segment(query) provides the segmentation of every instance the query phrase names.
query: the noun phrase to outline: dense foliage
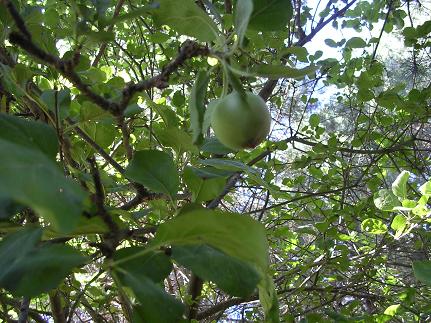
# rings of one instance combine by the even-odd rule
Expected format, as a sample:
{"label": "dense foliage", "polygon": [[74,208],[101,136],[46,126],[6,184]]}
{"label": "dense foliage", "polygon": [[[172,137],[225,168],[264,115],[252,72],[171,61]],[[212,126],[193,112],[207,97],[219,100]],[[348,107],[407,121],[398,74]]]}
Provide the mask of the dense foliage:
{"label": "dense foliage", "polygon": [[[299,0],[66,0],[0,0],[0,320],[6,322],[217,322],[227,321],[274,322],[423,322],[431,320],[431,296],[430,171],[430,37],[429,2],[389,0],[336,0],[307,2]],[[269,138],[255,148],[236,151],[221,145],[211,128],[212,103],[234,91],[243,97],[247,91],[260,95],[271,112],[272,122]]]}

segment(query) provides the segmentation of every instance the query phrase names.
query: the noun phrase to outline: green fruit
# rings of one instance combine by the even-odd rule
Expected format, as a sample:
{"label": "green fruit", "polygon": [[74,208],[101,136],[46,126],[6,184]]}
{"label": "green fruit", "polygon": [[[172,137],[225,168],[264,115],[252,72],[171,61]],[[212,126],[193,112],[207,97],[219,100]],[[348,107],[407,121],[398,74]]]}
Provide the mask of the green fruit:
{"label": "green fruit", "polygon": [[240,93],[233,92],[218,101],[214,107],[211,119],[211,125],[217,138],[222,144],[231,149],[238,150],[248,148],[253,148],[262,142],[270,132],[271,117],[264,101],[261,97],[250,92],[246,92],[245,97],[241,97]]}

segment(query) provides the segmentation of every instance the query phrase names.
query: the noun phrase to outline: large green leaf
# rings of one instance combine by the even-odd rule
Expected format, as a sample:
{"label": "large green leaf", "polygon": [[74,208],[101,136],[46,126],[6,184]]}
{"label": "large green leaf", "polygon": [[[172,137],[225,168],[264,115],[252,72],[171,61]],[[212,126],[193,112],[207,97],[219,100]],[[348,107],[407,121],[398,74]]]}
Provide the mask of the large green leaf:
{"label": "large green leaf", "polygon": [[175,218],[161,225],[157,231],[153,245],[174,245],[207,244],[218,249],[229,255],[257,265],[262,271],[266,271],[268,264],[268,245],[266,239],[265,230],[262,224],[249,217],[231,213],[225,213],[217,211],[200,208],[188,211],[185,211]]}
{"label": "large green leaf", "polygon": [[[55,159],[58,149],[58,142],[56,136],[55,130],[51,127],[40,122],[30,121],[20,118],[0,113],[0,138],[13,143],[24,146],[28,148],[40,150],[42,152],[52,159]],[[6,153],[6,151],[2,151],[2,155]]]}
{"label": "large green leaf", "polygon": [[202,130],[205,112],[204,100],[209,80],[209,75],[205,72],[199,72],[194,85],[191,92],[189,102],[189,107],[191,128],[193,133],[193,142],[198,144],[203,141]]}
{"label": "large green leaf", "polygon": [[156,3],[160,4],[159,8],[152,10],[151,13],[158,24],[170,26],[180,34],[191,36],[196,38],[201,41],[208,42],[215,40],[218,34],[218,28],[214,22],[202,9],[197,6],[193,0],[181,0],[181,4],[176,0],[157,0]]}
{"label": "large green leaf", "polygon": [[219,287],[230,295],[244,297],[251,295],[255,290],[261,278],[259,272],[250,264],[233,257],[229,256],[222,252],[205,244],[200,245],[181,245],[172,247],[172,256],[175,261],[191,270],[202,279],[212,281]]}
{"label": "large green leaf", "polygon": [[64,177],[57,165],[44,154],[37,150],[31,149],[15,144],[0,139],[1,162],[0,167],[0,196],[6,197],[28,206],[35,210],[38,214],[53,225],[55,229],[65,232],[69,232],[74,229],[78,222],[83,208],[83,202],[86,195],[79,185],[71,180]]}
{"label": "large green leaf", "polygon": [[42,233],[42,229],[25,229],[7,237],[0,244],[0,285],[15,294],[32,297],[48,291],[57,286],[70,272],[73,268],[82,264],[86,261],[86,258],[70,246],[62,245],[46,245],[36,248],[36,244],[40,239]]}
{"label": "large green leaf", "polygon": [[179,179],[177,171],[172,158],[167,154],[161,151],[155,150],[143,150],[136,152],[131,162],[127,168],[125,175],[132,180],[146,186],[146,187],[155,192],[167,194],[174,200],[179,186]]}
{"label": "large green leaf", "polygon": [[254,7],[252,15],[249,24],[249,28],[254,30],[261,31],[278,31],[285,28],[288,23],[292,17],[293,13],[293,9],[292,5],[291,0],[253,0]]}
{"label": "large green leaf", "polygon": [[15,264],[27,255],[35,246],[39,241],[42,235],[42,229],[38,228],[26,228],[19,231],[9,235],[4,238],[0,243],[0,285],[4,284],[6,280],[5,278],[11,274],[11,269],[13,269]]}

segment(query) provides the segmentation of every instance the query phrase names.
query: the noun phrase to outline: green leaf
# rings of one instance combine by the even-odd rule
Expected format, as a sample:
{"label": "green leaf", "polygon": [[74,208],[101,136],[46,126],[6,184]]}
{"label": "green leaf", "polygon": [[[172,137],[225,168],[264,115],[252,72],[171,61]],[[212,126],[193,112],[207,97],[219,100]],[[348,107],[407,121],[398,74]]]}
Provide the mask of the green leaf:
{"label": "green leaf", "polygon": [[152,10],[157,9],[159,8],[159,4],[155,1],[154,3],[134,9],[126,14],[120,15],[112,19],[106,23],[106,26],[118,24],[118,23],[130,20],[144,16],[150,14]]}
{"label": "green leaf", "polygon": [[369,218],[370,219],[365,219],[361,224],[361,230],[369,233],[379,235],[379,234],[383,234],[387,232],[387,227],[381,220],[377,219]]}
{"label": "green leaf", "polygon": [[[154,283],[161,282],[169,275],[172,269],[172,264],[168,256],[162,252],[152,252],[142,253],[146,249],[142,247],[130,247],[121,249],[115,252],[114,257],[114,261],[120,263],[114,267],[116,268],[118,276],[122,281],[125,277],[124,271],[131,274],[136,278],[140,278],[145,277],[151,279]],[[139,256],[140,252],[144,255]]]}
{"label": "green leaf", "polygon": [[196,245],[184,245],[172,247],[172,258],[181,265],[190,269],[199,277],[204,280],[212,281],[219,287],[230,295],[241,297],[246,297],[252,294],[255,290],[261,278],[260,274],[252,265],[233,257],[229,256],[222,252],[214,248],[204,244]]}
{"label": "green leaf", "polygon": [[86,195],[80,186],[72,180],[65,178],[63,174],[56,164],[45,155],[37,150],[29,149],[0,139],[0,151],[8,153],[2,153],[2,160],[0,166],[0,196],[7,197],[32,208],[38,214],[53,225],[55,229],[64,232],[71,232],[78,223]]}
{"label": "green leaf", "polygon": [[401,304],[396,304],[392,305],[386,308],[384,312],[385,315],[394,316],[396,315],[398,311],[401,306]]}
{"label": "green leaf", "polygon": [[17,295],[21,295],[32,297],[48,291],[57,286],[70,272],[75,267],[84,263],[87,258],[82,255],[70,246],[62,245],[47,245],[37,248],[36,245],[41,238],[42,230],[38,228],[29,228],[17,232],[6,237],[0,244],[0,286],[1,286]]}
{"label": "green leaf", "polygon": [[181,153],[189,151],[196,153],[199,152],[197,148],[192,142],[192,137],[187,133],[183,130],[176,127],[170,127],[166,128],[159,129],[153,128],[160,142],[165,146],[174,148],[176,152]]}
{"label": "green leaf", "polygon": [[[59,120],[63,120],[65,118],[69,116],[69,110],[71,101],[70,94],[70,89],[64,89],[59,91],[52,90],[48,90],[44,91],[41,95],[41,100],[46,104],[48,108],[54,115],[58,112],[58,116]],[[57,101],[57,107],[54,105]],[[56,94],[57,91],[57,96]]]}
{"label": "green leaf", "polygon": [[199,143],[203,140],[202,131],[202,127],[204,119],[205,110],[204,101],[205,96],[209,80],[208,72],[201,71],[198,75],[194,85],[191,92],[189,102],[189,107],[191,128],[193,133],[193,143]]}
{"label": "green leaf", "polygon": [[37,249],[33,251],[23,259],[19,263],[16,269],[19,273],[24,273],[19,281],[15,275],[13,280],[8,279],[8,282],[14,281],[13,286],[8,288],[17,294],[32,297],[48,291],[58,286],[61,282],[74,268],[83,264],[87,261],[87,258],[70,246],[64,245],[49,245]]}
{"label": "green leaf", "polygon": [[10,275],[16,263],[17,263],[29,253],[36,245],[39,242],[42,235],[42,229],[38,228],[33,228],[25,228],[18,231],[5,237],[0,243],[0,285],[4,285],[6,283],[8,275]]}
{"label": "green leaf", "polygon": [[257,265],[262,271],[266,271],[268,264],[268,245],[266,240],[265,229],[262,224],[249,217],[231,213],[226,213],[205,209],[197,209],[186,211],[173,219],[160,225],[153,243],[155,245],[169,245],[207,244],[222,251],[226,254]]}
{"label": "green leaf", "polygon": [[392,185],[392,191],[394,195],[402,199],[406,199],[407,197],[407,183],[410,176],[410,173],[407,171],[402,171],[395,180]]}
{"label": "green leaf", "polygon": [[427,196],[431,196],[431,181],[427,181],[429,182],[424,183],[419,189],[422,195]]}
{"label": "green leaf", "polygon": [[234,152],[233,150],[227,147],[220,143],[220,141],[215,137],[210,137],[205,139],[203,145],[200,147],[201,151],[209,153],[223,155]]}
{"label": "green leaf", "polygon": [[239,45],[242,46],[243,41],[249,22],[251,15],[253,11],[253,1],[251,0],[239,0],[241,1],[237,1],[234,20],[236,32],[237,33]]}
{"label": "green leaf", "polygon": [[281,78],[291,78],[300,79],[317,71],[318,67],[311,65],[310,66],[298,69],[287,66],[281,65],[273,65],[261,64],[252,68],[250,71],[251,74],[262,77],[266,77],[274,79]]}
{"label": "green leaf", "polygon": [[395,216],[391,224],[391,228],[397,231],[403,231],[406,226],[407,222],[407,220],[405,216],[401,214]]}
{"label": "green leaf", "polygon": [[251,29],[259,31],[279,31],[284,29],[292,17],[293,13],[293,9],[292,5],[291,0],[253,0],[254,7],[252,15],[250,20],[249,27]]}
{"label": "green leaf", "polygon": [[196,169],[191,167],[187,167],[184,172],[184,180],[186,184],[192,193],[192,202],[203,202],[211,200],[217,197],[222,191],[225,185],[226,181],[225,177],[204,178],[200,177]]}
{"label": "green leaf", "polygon": [[157,284],[150,279],[143,276],[137,277],[130,273],[127,273],[123,279],[123,283],[131,288],[136,296],[140,304],[134,308],[133,322],[179,322],[186,307],[181,302],[174,297],[168,294]]}
{"label": "green leaf", "polygon": [[392,191],[387,189],[383,189],[374,195],[374,203],[377,208],[383,211],[392,211],[395,207],[400,205],[398,198],[394,195]]}
{"label": "green leaf", "polygon": [[42,152],[50,158],[54,160],[58,150],[58,142],[56,136],[55,130],[51,127],[40,122],[30,121],[20,118],[0,113],[0,138],[13,143],[32,149],[38,150]]}
{"label": "green leaf", "polygon": [[330,47],[334,48],[338,47],[337,41],[336,43],[333,39],[325,39],[324,41],[326,45],[328,45]]}
{"label": "green leaf", "polygon": [[204,119],[202,125],[202,134],[205,136],[207,132],[210,127],[211,123],[212,114],[219,100],[220,99],[214,99],[208,104],[206,109],[204,113]]}
{"label": "green leaf", "polygon": [[320,120],[320,116],[316,114],[312,114],[309,118],[309,123],[312,128],[317,128],[319,126]]}
{"label": "green leaf", "polygon": [[273,189],[269,185],[261,176],[259,172],[255,169],[241,162],[236,160],[231,160],[218,158],[216,159],[210,159],[200,160],[200,164],[211,166],[222,170],[235,171],[245,172],[249,178],[253,181],[266,188],[270,190]]}
{"label": "green leaf", "polygon": [[345,46],[349,48],[363,48],[367,46],[366,42],[361,38],[359,37],[353,37],[347,41]]}
{"label": "green leaf", "polygon": [[180,5],[177,0],[156,0],[160,7],[151,11],[152,14],[156,22],[160,25],[168,25],[181,34],[190,36],[204,42],[214,41],[218,36],[219,32],[215,23],[202,9],[197,6],[193,0],[182,0]]}
{"label": "green leaf", "polygon": [[179,179],[177,170],[171,157],[167,154],[161,151],[155,150],[143,150],[141,151],[137,151],[129,165],[126,169],[125,176],[136,182],[145,186],[149,189],[157,193],[163,193],[169,195],[174,201],[179,187]]}

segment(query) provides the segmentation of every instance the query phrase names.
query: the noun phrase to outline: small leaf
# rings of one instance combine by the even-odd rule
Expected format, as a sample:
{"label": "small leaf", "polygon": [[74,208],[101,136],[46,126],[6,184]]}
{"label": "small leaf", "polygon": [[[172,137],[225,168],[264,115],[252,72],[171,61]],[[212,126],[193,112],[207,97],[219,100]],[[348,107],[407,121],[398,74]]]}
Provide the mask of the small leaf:
{"label": "small leaf", "polygon": [[363,48],[367,46],[366,42],[361,38],[359,37],[353,37],[347,41],[345,46],[349,48]]}
{"label": "small leaf", "polygon": [[306,76],[311,74],[318,70],[318,67],[311,65],[310,66],[298,69],[287,66],[281,65],[274,65],[260,64],[251,69],[250,71],[252,75],[256,75],[262,77],[266,77],[275,79],[280,78],[290,78],[301,79]]}
{"label": "small leaf", "polygon": [[253,0],[254,7],[252,15],[250,20],[249,27],[251,29],[259,31],[279,31],[285,28],[287,24],[292,17],[293,13],[293,9],[292,5],[291,0],[274,0],[270,1],[266,0]]}
{"label": "small leaf", "polygon": [[418,280],[423,282],[427,284],[427,285],[431,285],[431,262],[430,260],[427,260],[423,261],[414,261],[413,264],[413,271],[415,276]]}
{"label": "small leaf", "polygon": [[198,75],[190,95],[189,104],[190,117],[191,127],[193,134],[193,143],[199,143],[203,140],[202,133],[202,126],[203,124],[205,111],[204,100],[209,80],[209,75],[205,72],[201,71]]}
{"label": "small leaf", "polygon": [[397,231],[403,231],[406,226],[407,222],[407,220],[405,216],[401,214],[400,214],[396,216],[395,216],[391,224],[391,228]]}
{"label": "small leaf", "polygon": [[243,41],[245,33],[247,29],[251,15],[253,11],[253,1],[251,0],[238,0],[236,6],[234,22],[235,22],[235,27],[238,38],[239,45],[242,46]]}
{"label": "small leaf", "polygon": [[206,42],[214,41],[218,36],[219,31],[215,23],[202,9],[197,6],[193,0],[182,0],[180,5],[178,0],[156,0],[160,7],[151,11],[151,12],[157,24],[164,25],[168,25],[181,34],[194,37],[201,41]]}
{"label": "small leaf", "polygon": [[400,205],[400,203],[397,197],[393,194],[391,190],[384,189],[374,194],[374,203],[377,208],[383,211],[392,211],[395,207]]}
{"label": "small leaf", "polygon": [[120,15],[112,19],[106,23],[106,26],[118,24],[118,23],[137,18],[150,14],[152,10],[157,9],[159,8],[159,4],[155,1],[154,3],[134,9],[126,14]]}
{"label": "small leaf", "polygon": [[379,235],[379,234],[383,234],[387,232],[387,228],[386,225],[381,221],[382,220],[369,218],[369,219],[364,220],[361,224],[361,230],[369,233]]}
{"label": "small leaf", "polygon": [[328,44],[328,46],[333,48],[338,47],[337,41],[336,43],[333,39],[325,39],[324,41],[327,46]]}
{"label": "small leaf", "polygon": [[156,193],[163,193],[168,195],[173,199],[175,199],[179,186],[179,177],[174,163],[171,157],[167,154],[161,151],[155,150],[144,150],[136,152],[132,160],[126,170],[125,176],[136,182],[145,186]]}
{"label": "small leaf", "polygon": [[172,258],[180,264],[190,269],[199,277],[204,280],[208,280],[216,283],[219,287],[230,295],[241,297],[247,297],[253,293],[261,279],[260,275],[252,265],[233,257],[229,256],[222,252],[205,244],[199,245],[185,245],[172,247]]}
{"label": "small leaf", "polygon": [[407,171],[402,171],[395,180],[392,185],[392,191],[394,195],[402,199],[406,199],[407,195],[407,183],[410,176],[410,173]]}
{"label": "small leaf", "polygon": [[320,116],[316,114],[312,114],[309,119],[309,123],[312,128],[317,128],[319,126],[320,120]]}

